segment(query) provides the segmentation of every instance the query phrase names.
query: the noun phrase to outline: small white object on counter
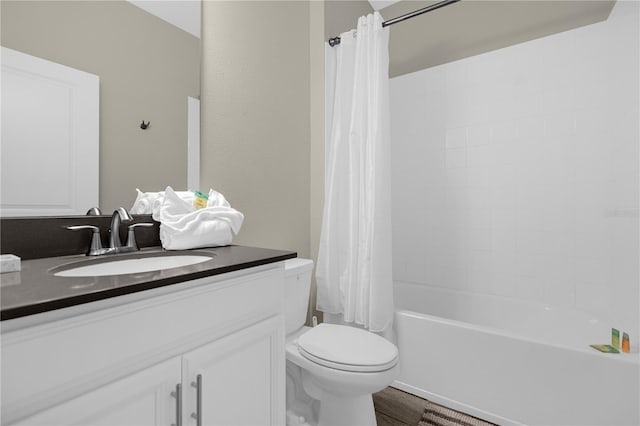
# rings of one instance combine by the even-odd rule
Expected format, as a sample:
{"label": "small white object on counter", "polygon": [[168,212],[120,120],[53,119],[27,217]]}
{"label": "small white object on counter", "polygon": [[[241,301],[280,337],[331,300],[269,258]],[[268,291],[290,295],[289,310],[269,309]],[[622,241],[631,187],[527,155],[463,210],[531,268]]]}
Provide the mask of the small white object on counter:
{"label": "small white object on counter", "polygon": [[0,273],[4,273],[21,271],[21,258],[17,256],[10,254],[4,254],[0,256]]}

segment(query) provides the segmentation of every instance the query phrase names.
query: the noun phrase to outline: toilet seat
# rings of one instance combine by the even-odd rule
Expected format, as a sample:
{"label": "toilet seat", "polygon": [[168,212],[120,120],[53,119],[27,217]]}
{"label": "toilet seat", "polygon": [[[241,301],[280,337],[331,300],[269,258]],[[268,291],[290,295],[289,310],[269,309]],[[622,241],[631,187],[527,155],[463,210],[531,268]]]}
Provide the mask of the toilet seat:
{"label": "toilet seat", "polygon": [[305,358],[317,364],[334,369],[353,372],[379,372],[389,370],[397,364],[398,358],[397,347],[385,339],[373,333],[353,327],[323,323],[311,329],[298,338],[298,351]]}

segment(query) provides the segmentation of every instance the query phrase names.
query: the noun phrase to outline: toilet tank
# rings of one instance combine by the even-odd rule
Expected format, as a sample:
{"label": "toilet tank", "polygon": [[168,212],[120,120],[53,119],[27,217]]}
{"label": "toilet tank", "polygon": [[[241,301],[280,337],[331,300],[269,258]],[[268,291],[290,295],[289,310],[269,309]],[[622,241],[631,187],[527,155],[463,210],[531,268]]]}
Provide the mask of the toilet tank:
{"label": "toilet tank", "polygon": [[308,259],[294,258],[285,261],[285,317],[286,335],[297,330],[304,325],[306,321],[310,290],[311,277],[313,266],[313,261]]}

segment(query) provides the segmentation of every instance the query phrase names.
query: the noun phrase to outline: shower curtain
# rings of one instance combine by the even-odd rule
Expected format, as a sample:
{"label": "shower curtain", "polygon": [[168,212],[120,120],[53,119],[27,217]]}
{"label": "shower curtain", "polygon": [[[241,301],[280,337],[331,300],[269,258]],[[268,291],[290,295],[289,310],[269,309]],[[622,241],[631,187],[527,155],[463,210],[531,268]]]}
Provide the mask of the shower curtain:
{"label": "shower curtain", "polygon": [[389,331],[393,317],[393,290],[391,266],[390,150],[388,75],[388,28],[382,28],[382,16],[376,12],[359,18],[356,31],[342,33],[340,45],[332,48],[326,47],[327,55],[327,128],[325,175],[325,195],[322,226],[316,274],[317,284],[317,309],[330,314],[341,314],[344,322],[358,324],[374,332]]}

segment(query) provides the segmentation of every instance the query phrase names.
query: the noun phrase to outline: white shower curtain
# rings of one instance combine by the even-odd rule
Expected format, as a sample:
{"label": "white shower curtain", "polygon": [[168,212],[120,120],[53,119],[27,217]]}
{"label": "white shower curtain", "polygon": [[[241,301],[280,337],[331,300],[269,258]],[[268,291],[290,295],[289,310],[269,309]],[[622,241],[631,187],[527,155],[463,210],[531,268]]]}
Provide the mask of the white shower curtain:
{"label": "white shower curtain", "polygon": [[316,273],[317,285],[317,308],[325,313],[342,314],[344,322],[359,324],[374,332],[388,331],[392,323],[394,306],[391,266],[390,151],[388,75],[388,28],[382,28],[382,16],[376,12],[359,18],[356,31],[341,34],[341,45],[327,49],[327,76],[335,75],[335,80],[328,83],[327,98],[334,100],[328,106],[328,130],[323,219]]}

